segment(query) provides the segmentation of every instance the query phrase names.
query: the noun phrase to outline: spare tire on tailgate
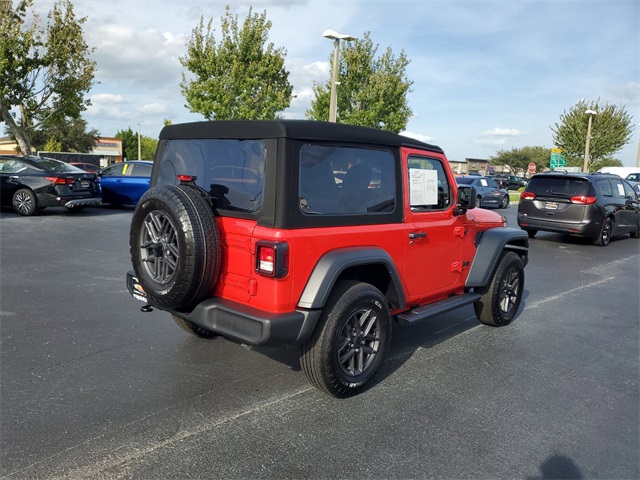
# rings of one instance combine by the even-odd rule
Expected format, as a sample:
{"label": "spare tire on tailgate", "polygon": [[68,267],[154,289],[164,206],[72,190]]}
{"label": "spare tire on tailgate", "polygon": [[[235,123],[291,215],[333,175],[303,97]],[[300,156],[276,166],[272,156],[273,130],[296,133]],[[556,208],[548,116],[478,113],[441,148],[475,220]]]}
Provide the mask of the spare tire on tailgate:
{"label": "spare tire on tailgate", "polygon": [[135,274],[147,294],[151,304],[164,308],[176,309],[194,306],[208,296],[213,289],[219,275],[221,254],[220,239],[212,208],[204,196],[206,194],[189,185],[161,185],[150,189],[142,196],[133,214],[130,232],[130,251]]}

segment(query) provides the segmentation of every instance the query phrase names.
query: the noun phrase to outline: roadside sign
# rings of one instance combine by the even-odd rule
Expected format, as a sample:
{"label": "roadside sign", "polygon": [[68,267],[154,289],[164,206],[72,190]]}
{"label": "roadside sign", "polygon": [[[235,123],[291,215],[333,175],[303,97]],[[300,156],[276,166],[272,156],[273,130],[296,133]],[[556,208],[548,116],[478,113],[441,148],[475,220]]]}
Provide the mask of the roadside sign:
{"label": "roadside sign", "polygon": [[536,165],[535,163],[531,163],[528,165],[528,169],[529,173],[535,173],[536,171]]}
{"label": "roadside sign", "polygon": [[566,166],[566,159],[562,152],[561,148],[554,148],[551,150],[550,163],[550,167],[552,170],[558,167],[562,167]]}

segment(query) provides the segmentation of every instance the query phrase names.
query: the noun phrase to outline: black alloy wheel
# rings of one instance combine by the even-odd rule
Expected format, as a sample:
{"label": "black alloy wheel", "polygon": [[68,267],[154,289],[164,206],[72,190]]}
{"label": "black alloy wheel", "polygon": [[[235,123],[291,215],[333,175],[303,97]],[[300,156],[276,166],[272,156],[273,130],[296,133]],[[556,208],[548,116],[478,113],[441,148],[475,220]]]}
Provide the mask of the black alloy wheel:
{"label": "black alloy wheel", "polygon": [[153,281],[160,285],[165,285],[172,281],[175,275],[178,264],[179,256],[178,240],[175,226],[169,217],[162,211],[156,210],[148,213],[143,222],[143,228],[141,229],[140,256],[144,270]]}
{"label": "black alloy wheel", "polygon": [[342,371],[346,376],[355,378],[364,373],[373,363],[380,350],[380,344],[381,340],[380,333],[380,320],[375,312],[370,308],[361,308],[353,312],[345,324],[339,336],[338,355],[338,362]]}
{"label": "black alloy wheel", "polygon": [[26,216],[32,215],[36,212],[37,208],[37,199],[34,193],[28,189],[24,188],[19,190],[14,194],[12,202],[14,210],[21,215]]}

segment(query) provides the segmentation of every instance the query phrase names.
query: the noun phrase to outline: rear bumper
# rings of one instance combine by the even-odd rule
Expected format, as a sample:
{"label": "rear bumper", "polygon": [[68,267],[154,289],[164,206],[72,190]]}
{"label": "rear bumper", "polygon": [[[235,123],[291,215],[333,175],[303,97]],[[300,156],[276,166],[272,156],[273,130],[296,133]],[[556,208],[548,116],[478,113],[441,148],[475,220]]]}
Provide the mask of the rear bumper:
{"label": "rear bumper", "polygon": [[[239,303],[219,298],[210,298],[200,303],[191,312],[185,312],[162,308],[155,305],[151,301],[149,304],[228,338],[251,345],[280,344],[300,345],[310,336],[322,311],[320,310],[297,310],[285,313],[274,313],[258,309]],[[141,301],[147,301],[147,297],[141,288],[133,272],[128,272],[126,281],[128,290],[133,297]]]}
{"label": "rear bumper", "polygon": [[586,222],[561,222],[545,220],[541,220],[529,217],[525,217],[518,213],[517,222],[520,227],[527,230],[536,230],[575,235],[593,238],[598,236],[602,227],[601,222],[594,220]]}
{"label": "rear bumper", "polygon": [[89,206],[100,205],[101,201],[101,197],[94,197],[92,198],[73,199],[69,200],[61,199],[61,203],[66,207],[69,208]]}

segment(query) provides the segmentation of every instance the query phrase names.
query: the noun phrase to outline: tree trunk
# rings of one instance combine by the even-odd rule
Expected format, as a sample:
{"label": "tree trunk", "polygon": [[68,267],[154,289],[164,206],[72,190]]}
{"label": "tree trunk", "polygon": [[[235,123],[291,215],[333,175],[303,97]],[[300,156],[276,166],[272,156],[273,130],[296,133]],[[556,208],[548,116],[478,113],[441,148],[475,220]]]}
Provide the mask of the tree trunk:
{"label": "tree trunk", "polygon": [[8,125],[11,132],[14,136],[19,146],[21,153],[25,155],[31,155],[31,147],[29,138],[26,136],[16,123],[13,117],[5,105],[0,101],[0,114],[3,121]]}

